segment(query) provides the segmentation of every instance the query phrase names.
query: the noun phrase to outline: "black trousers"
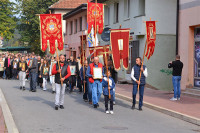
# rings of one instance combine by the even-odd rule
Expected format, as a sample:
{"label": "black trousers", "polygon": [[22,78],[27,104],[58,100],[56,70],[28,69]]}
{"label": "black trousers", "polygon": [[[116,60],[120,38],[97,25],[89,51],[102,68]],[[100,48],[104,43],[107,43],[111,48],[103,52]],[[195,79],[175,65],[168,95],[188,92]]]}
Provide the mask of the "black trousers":
{"label": "black trousers", "polygon": [[17,79],[18,72],[17,69],[12,69],[12,77],[15,79]]}
{"label": "black trousers", "polygon": [[79,75],[77,77],[77,88],[79,88],[79,92],[82,92],[83,87],[82,89],[81,79]]}
{"label": "black trousers", "polygon": [[111,99],[109,99],[109,96],[108,95],[104,95],[105,105],[105,109],[107,112],[108,108],[108,101],[110,100],[110,110],[113,111],[113,95],[111,95]]}
{"label": "black trousers", "polygon": [[6,78],[9,79],[10,79],[12,75],[10,74],[12,74],[11,71],[11,67],[6,67],[5,74],[6,74]]}
{"label": "black trousers", "polygon": [[3,78],[4,71],[0,71],[0,78]]}
{"label": "black trousers", "polygon": [[71,75],[69,79],[70,91],[72,91],[73,90],[75,85],[76,85],[76,76],[75,75]]}
{"label": "black trousers", "polygon": [[[85,86],[85,93],[83,94],[83,98],[84,100],[88,100],[88,89],[89,85],[86,81]],[[82,83],[83,93],[84,91],[84,83]]]}

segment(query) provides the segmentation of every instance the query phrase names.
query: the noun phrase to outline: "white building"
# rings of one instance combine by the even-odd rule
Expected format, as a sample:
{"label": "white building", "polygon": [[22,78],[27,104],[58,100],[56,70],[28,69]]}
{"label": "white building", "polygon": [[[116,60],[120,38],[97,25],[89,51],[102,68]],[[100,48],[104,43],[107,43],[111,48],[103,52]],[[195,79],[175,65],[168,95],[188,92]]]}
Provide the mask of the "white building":
{"label": "white building", "polygon": [[[147,61],[145,57],[144,64],[147,66],[149,75],[147,79],[147,84],[162,90],[168,90],[172,89],[171,70],[167,68],[169,61],[174,60],[176,53],[176,16],[177,0],[98,0],[98,1],[106,4],[104,9],[105,13],[105,27],[109,27],[113,29],[119,28],[120,25],[122,25],[122,28],[131,28],[131,35],[133,39],[129,44],[130,62],[129,66],[129,71],[123,70],[119,71],[118,77],[122,80],[126,80],[131,81],[130,74],[132,68],[135,64],[135,60],[138,55],[142,58],[146,39],[146,26],[144,22],[150,20],[150,18],[157,21],[157,37],[155,50],[154,55]],[[100,45],[108,44],[108,42],[103,42],[101,39]]]}

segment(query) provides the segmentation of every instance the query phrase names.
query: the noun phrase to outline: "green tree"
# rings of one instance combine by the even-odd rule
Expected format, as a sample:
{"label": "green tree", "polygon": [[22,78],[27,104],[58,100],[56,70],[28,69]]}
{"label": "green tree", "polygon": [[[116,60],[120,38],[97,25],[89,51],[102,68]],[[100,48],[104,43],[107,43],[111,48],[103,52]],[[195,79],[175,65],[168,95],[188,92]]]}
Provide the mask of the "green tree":
{"label": "green tree", "polygon": [[59,0],[17,0],[17,1],[19,4],[18,10],[19,8],[21,15],[20,23],[18,27],[19,30],[21,35],[22,36],[20,41],[28,43],[32,48],[32,52],[33,51],[38,54],[43,54],[40,49],[40,32],[39,17],[35,15],[38,14],[43,14],[47,13],[47,11],[50,5],[51,5],[58,1]]}
{"label": "green tree", "polygon": [[16,22],[17,20],[15,16],[13,16],[15,13],[15,3],[11,2],[8,0],[0,0],[0,36],[4,37],[5,40],[8,40],[12,38],[13,36],[14,30],[15,32]]}

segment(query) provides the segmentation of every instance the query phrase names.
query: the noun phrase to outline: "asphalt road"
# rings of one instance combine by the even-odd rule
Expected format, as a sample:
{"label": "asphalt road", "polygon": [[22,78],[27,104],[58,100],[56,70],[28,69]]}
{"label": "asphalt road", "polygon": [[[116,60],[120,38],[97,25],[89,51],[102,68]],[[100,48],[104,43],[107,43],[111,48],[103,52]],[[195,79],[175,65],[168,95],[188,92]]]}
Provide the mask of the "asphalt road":
{"label": "asphalt road", "polygon": [[[82,94],[74,91],[71,95],[66,91],[65,99],[64,110],[59,109],[58,111],[54,110],[54,94],[52,94],[50,89],[45,92],[38,88],[36,93],[29,92],[29,90],[23,91],[19,90],[18,81],[16,80],[0,80],[0,87],[4,94],[8,104],[11,110],[12,114],[20,133],[123,133],[188,133],[194,133],[200,131],[200,127],[175,118],[169,116],[153,110],[143,107],[143,111],[131,110],[131,103],[119,99],[115,102],[118,104],[114,106],[114,115],[109,114],[105,114],[104,110],[103,97],[101,100],[99,109],[95,109],[90,105],[82,100]],[[26,82],[26,88],[29,89],[29,82]]]}

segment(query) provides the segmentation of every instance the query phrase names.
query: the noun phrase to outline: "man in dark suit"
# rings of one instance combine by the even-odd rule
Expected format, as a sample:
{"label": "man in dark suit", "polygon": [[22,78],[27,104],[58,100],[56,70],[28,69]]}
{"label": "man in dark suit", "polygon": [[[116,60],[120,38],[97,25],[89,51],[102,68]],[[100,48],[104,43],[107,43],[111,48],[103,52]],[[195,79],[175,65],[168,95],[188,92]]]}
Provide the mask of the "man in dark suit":
{"label": "man in dark suit", "polygon": [[32,53],[32,61],[30,61],[29,68],[30,83],[30,91],[35,92],[36,92],[36,86],[37,78],[38,66],[38,62],[36,58],[34,53]]}
{"label": "man in dark suit", "polygon": [[5,60],[4,65],[5,69],[6,79],[10,79],[11,77],[11,59],[9,54],[8,56]]}

